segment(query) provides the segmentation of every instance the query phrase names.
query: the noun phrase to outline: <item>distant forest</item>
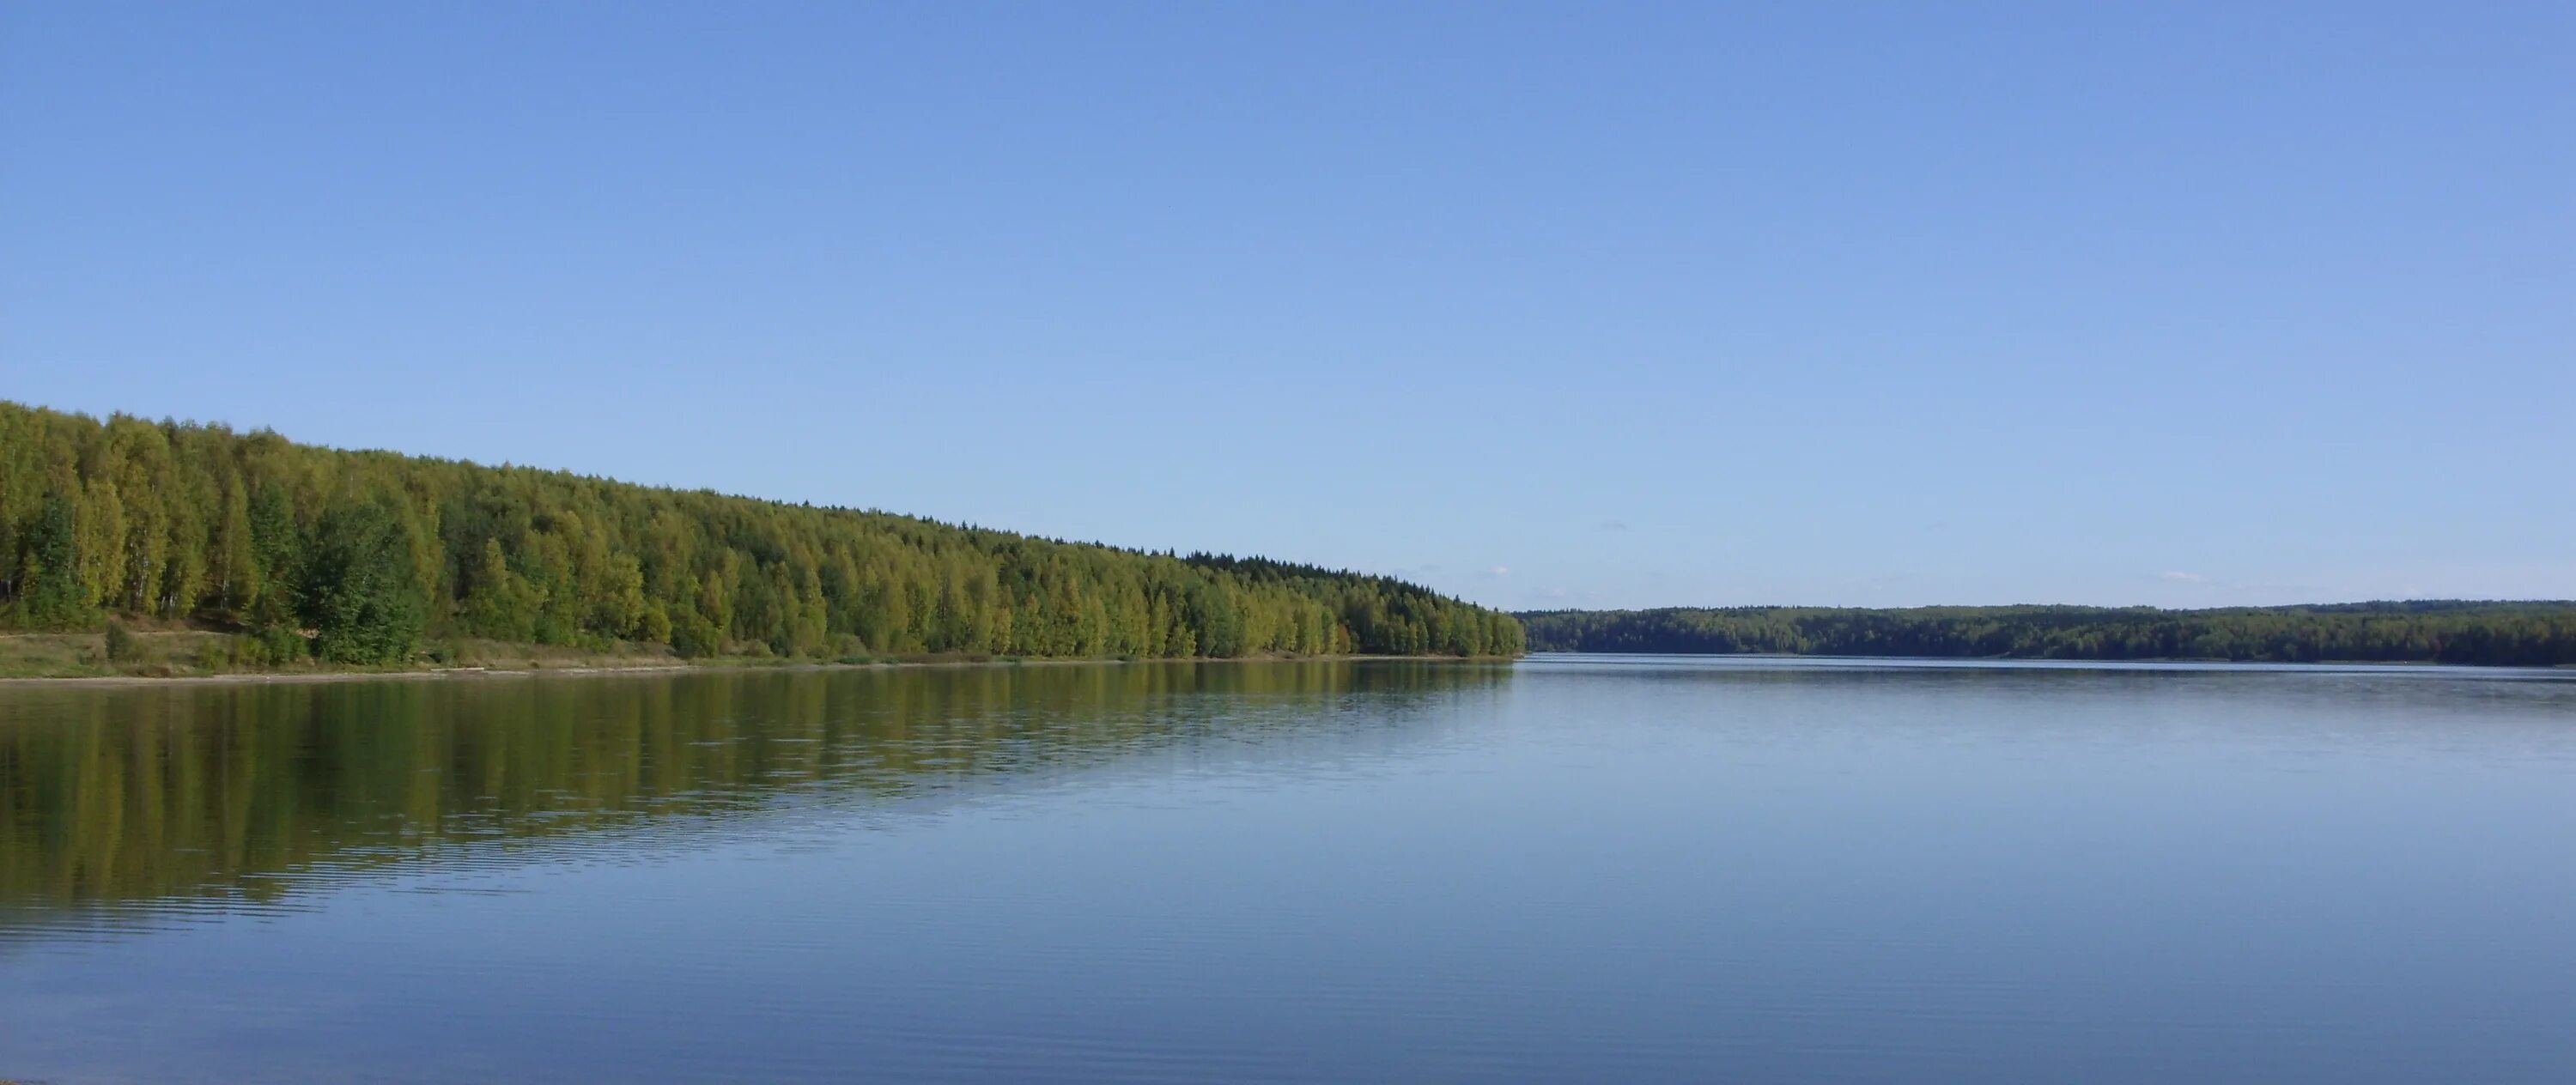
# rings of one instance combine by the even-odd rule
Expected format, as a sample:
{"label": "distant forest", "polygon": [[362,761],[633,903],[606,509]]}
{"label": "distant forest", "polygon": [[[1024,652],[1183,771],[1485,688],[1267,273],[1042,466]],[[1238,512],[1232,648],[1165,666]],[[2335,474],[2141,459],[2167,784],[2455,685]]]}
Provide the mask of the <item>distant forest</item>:
{"label": "distant forest", "polygon": [[684,656],[955,653],[1058,657],[1212,657],[1347,654],[1519,655],[1523,631],[1512,618],[1397,580],[1252,558],[1151,553],[1064,542],[888,514],[647,487],[562,472],[299,445],[275,434],[129,417],[94,418],[0,402],[0,629],[97,631],[114,616],[238,629],[279,661],[307,654],[334,663],[387,664],[411,659],[429,638],[462,637],[545,644],[664,643]]}
{"label": "distant forest", "polygon": [[2086,660],[2192,659],[2279,662],[2361,661],[2540,666],[2576,664],[2576,602],[2421,601],[2184,610],[2055,606],[1947,607],[1892,609],[1768,607],[1519,613],[1533,651],[2065,659]]}

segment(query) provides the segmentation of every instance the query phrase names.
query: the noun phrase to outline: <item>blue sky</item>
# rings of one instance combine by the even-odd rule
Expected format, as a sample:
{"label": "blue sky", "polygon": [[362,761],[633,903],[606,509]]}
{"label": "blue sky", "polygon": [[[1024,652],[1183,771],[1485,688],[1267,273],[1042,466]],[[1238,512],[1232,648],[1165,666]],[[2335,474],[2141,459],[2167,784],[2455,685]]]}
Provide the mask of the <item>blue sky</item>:
{"label": "blue sky", "polygon": [[909,513],[1153,549],[1219,549],[1396,573],[1502,606],[2076,602],[2187,605],[2419,596],[2576,597],[2576,7],[2561,5],[693,4],[80,4],[0,6],[0,399],[276,428],[291,437]]}

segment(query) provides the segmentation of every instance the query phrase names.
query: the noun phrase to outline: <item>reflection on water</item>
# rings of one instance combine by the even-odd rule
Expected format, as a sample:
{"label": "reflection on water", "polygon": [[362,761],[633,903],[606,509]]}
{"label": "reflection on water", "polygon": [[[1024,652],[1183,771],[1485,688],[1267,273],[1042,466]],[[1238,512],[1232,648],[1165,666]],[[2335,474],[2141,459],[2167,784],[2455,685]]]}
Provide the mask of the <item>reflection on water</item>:
{"label": "reflection on water", "polygon": [[2214,668],[1738,659],[1538,658],[1512,666],[1402,663],[1169,664],[124,688],[0,687],[0,1079],[87,1082],[1327,1081],[2278,1082],[2576,1082],[2576,863],[2576,674],[2440,668]]}
{"label": "reflection on water", "polygon": [[1504,683],[1509,667],[1389,661],[922,668],[892,670],[697,672],[673,676],[19,689],[0,700],[0,943],[76,916],[142,918],[288,903],[303,889],[387,869],[565,857],[597,834],[623,832],[621,848],[679,839],[729,818],[795,807],[917,805],[994,782],[1016,788],[1102,768],[1189,740],[1200,758],[1268,739],[1347,727],[1381,731],[1408,727],[1405,705],[1425,697]]}

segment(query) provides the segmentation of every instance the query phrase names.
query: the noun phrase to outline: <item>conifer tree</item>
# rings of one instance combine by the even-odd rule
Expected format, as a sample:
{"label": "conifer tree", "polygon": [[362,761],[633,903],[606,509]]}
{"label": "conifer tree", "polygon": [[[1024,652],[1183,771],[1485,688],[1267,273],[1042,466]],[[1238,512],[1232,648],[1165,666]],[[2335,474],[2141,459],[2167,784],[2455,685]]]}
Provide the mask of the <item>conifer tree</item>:
{"label": "conifer tree", "polygon": [[33,629],[59,629],[84,623],[90,612],[86,590],[80,575],[73,503],[58,493],[48,493],[32,525],[24,533],[18,576],[17,625]]}

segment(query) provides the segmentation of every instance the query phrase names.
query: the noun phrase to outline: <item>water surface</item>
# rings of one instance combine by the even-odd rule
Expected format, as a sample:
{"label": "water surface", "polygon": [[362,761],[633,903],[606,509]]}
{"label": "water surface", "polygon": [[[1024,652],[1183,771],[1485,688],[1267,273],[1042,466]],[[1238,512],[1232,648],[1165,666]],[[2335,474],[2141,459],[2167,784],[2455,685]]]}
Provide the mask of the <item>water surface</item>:
{"label": "water surface", "polygon": [[0,1077],[82,1082],[1099,1080],[2576,1081],[2576,676],[2548,672],[1547,656],[1518,664],[1147,664],[280,685],[0,689]]}

